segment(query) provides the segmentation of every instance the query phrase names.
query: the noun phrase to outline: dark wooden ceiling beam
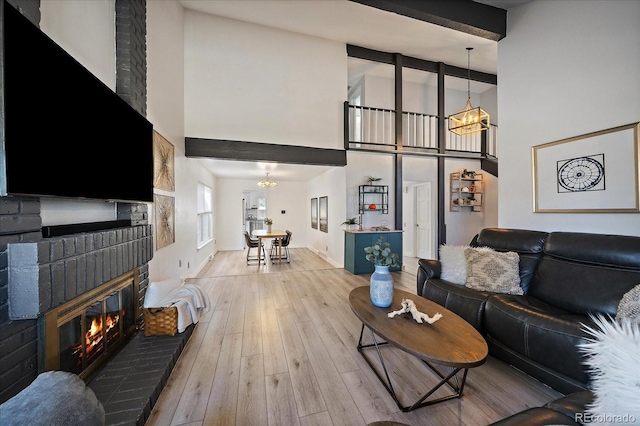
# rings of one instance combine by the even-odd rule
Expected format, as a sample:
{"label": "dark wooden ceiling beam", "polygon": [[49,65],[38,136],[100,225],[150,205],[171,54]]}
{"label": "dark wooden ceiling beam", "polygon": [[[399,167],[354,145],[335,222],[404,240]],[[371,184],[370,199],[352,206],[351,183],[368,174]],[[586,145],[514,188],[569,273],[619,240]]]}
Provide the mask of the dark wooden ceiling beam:
{"label": "dark wooden ceiling beam", "polygon": [[[347,45],[347,56],[367,60],[390,64],[395,64],[397,54],[390,53],[348,44]],[[490,84],[497,85],[497,75],[473,70],[460,67],[444,64],[444,75],[467,79],[469,72],[471,80]],[[429,72],[437,73],[439,69],[439,63],[423,59],[402,55],[403,67]]]}
{"label": "dark wooden ceiling beam", "polygon": [[346,166],[346,150],[330,149],[310,147],[229,140],[185,137],[185,156],[189,158],[212,158],[225,160],[248,161],[259,161],[294,164],[326,166]]}
{"label": "dark wooden ceiling beam", "polygon": [[496,41],[500,40],[506,36],[507,11],[502,9],[468,0],[431,0],[427,1],[421,0],[349,0],[357,3],[438,25],[476,36]]}

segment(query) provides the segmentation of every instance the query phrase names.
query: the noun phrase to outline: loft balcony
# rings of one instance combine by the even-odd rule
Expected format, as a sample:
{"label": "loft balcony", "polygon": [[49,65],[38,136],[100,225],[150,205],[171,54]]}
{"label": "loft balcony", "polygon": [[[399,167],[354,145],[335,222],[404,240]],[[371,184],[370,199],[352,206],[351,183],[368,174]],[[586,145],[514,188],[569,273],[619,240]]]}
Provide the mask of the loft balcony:
{"label": "loft balcony", "polygon": [[[441,154],[440,145],[438,138],[438,117],[433,115],[402,111],[402,146],[397,146],[395,136],[396,132],[395,125],[396,110],[351,105],[345,102],[345,146],[350,149],[374,151],[395,152],[401,151],[408,154],[425,155],[434,155]],[[444,153],[452,156],[485,159],[496,161],[498,157],[497,136],[497,126],[491,124],[489,130],[483,132],[465,135],[457,135],[448,131],[445,132]]]}

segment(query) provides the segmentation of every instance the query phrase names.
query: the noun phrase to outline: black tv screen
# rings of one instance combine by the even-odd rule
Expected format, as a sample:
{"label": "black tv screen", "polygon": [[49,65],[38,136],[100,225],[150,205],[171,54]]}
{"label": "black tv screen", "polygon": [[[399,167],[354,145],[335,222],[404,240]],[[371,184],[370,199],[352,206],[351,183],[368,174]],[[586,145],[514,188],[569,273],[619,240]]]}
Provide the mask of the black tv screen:
{"label": "black tv screen", "polygon": [[3,91],[5,118],[4,148],[6,194],[13,195],[52,196],[106,200],[153,202],[153,128],[151,123],[11,6],[4,1],[3,33],[4,45],[4,77]]}

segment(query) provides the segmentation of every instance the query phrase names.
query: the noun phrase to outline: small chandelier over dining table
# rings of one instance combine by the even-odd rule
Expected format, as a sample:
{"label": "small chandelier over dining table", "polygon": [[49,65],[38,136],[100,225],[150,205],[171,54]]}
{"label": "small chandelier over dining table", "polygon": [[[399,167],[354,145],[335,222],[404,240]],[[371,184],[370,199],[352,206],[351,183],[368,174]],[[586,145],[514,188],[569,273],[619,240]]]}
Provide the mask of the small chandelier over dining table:
{"label": "small chandelier over dining table", "polygon": [[278,184],[277,182],[271,179],[269,179],[269,172],[266,172],[266,175],[264,179],[260,180],[257,184],[259,187],[266,188],[272,188],[277,186]]}
{"label": "small chandelier over dining table", "polygon": [[455,114],[449,115],[449,131],[459,135],[464,135],[483,131],[489,129],[490,119],[489,114],[480,107],[474,108],[471,103],[470,94],[470,51],[474,49],[470,47],[467,48],[468,54],[468,99],[465,108],[461,111]]}

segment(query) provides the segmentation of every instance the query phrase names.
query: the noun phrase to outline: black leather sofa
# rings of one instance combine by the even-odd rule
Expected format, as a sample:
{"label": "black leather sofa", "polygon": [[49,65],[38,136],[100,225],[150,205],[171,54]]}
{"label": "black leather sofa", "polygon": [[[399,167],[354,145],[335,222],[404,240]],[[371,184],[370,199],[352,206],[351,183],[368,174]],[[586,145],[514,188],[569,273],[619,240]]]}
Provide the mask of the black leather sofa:
{"label": "black leather sofa", "polygon": [[595,395],[590,391],[583,391],[573,393],[569,395],[550,402],[541,407],[531,408],[515,414],[497,422],[490,426],[529,426],[552,425],[579,425],[591,423],[591,420],[585,412],[585,407],[593,401]]}
{"label": "black leather sofa", "polygon": [[595,326],[588,315],[602,313],[615,317],[618,304],[623,295],[640,282],[640,237],[564,232],[544,232],[524,230],[492,228],[483,230],[470,242],[471,246],[487,246],[501,252],[514,251],[519,254],[520,277],[524,295],[511,295],[477,291],[440,279],[441,264],[438,260],[420,259],[417,277],[417,294],[436,302],[464,318],[483,334],[489,346],[490,353],[565,394],[589,390],[589,376],[582,362],[582,356],[577,346],[587,338],[582,325]]}

